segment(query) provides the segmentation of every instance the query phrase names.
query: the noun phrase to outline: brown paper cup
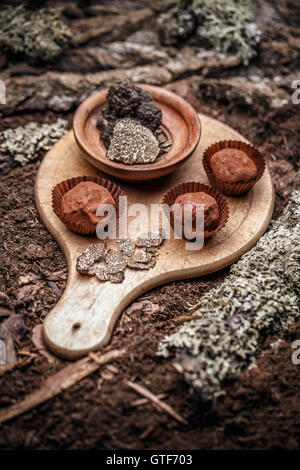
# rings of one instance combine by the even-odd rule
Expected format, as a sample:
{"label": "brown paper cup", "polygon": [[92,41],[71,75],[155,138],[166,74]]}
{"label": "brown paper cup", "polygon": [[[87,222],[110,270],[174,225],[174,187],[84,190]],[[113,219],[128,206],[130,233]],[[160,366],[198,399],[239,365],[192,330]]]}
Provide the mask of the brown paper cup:
{"label": "brown paper cup", "polygon": [[107,189],[111,194],[115,202],[116,206],[116,216],[119,217],[119,196],[125,195],[125,194],[118,185],[107,179],[95,176],[81,176],[69,179],[68,179],[58,184],[53,188],[52,193],[52,206],[55,213],[66,226],[72,231],[77,233],[86,235],[95,233],[96,229],[96,225],[88,222],[84,223],[70,223],[65,220],[61,209],[61,205],[62,197],[70,190],[80,183],[90,181],[100,185]]}
{"label": "brown paper cup", "polygon": [[[162,202],[163,204],[167,204],[169,207],[173,205],[177,197],[183,194],[187,193],[200,192],[204,192],[213,197],[216,201],[218,205],[219,211],[219,219],[217,227],[211,231],[204,231],[204,238],[210,237],[214,235],[218,232],[223,229],[228,220],[229,216],[229,207],[228,203],[222,194],[212,187],[202,183],[196,182],[185,182],[172,187],[164,196]],[[170,223],[173,230],[174,230],[174,218],[171,211],[170,219]]]}
{"label": "brown paper cup", "polygon": [[[206,149],[203,155],[203,166],[211,185],[227,196],[241,196],[248,192],[257,182],[261,177],[265,168],[265,161],[259,151],[254,147],[241,141],[226,140],[215,143]],[[226,148],[232,148],[244,151],[254,162],[257,168],[257,176],[252,181],[237,183],[230,183],[219,180],[214,174],[210,166],[210,160],[213,155],[220,150],[224,149]]]}

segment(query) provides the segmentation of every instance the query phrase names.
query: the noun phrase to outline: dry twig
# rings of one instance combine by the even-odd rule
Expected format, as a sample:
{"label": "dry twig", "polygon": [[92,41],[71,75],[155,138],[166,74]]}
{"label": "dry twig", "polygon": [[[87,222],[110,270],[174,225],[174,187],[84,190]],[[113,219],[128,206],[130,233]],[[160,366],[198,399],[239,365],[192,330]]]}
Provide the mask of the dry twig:
{"label": "dry twig", "polygon": [[178,421],[186,425],[188,424],[186,420],[182,417],[169,405],[163,402],[155,395],[143,386],[132,382],[130,381],[126,381],[127,385],[138,393],[150,400],[161,409]]}
{"label": "dry twig", "polygon": [[[132,407],[136,407],[144,405],[149,403],[149,399],[145,398],[140,398],[142,399],[138,399],[131,402],[130,405]],[[167,397],[167,394],[160,394],[156,396],[161,400]]]}
{"label": "dry twig", "polygon": [[22,401],[6,409],[2,409],[0,412],[0,424],[22,414],[59,394],[98,369],[102,365],[118,358],[124,354],[125,350],[113,350],[97,357],[97,362],[91,362],[89,357],[86,357],[67,366],[46,380],[40,389],[30,394]]}

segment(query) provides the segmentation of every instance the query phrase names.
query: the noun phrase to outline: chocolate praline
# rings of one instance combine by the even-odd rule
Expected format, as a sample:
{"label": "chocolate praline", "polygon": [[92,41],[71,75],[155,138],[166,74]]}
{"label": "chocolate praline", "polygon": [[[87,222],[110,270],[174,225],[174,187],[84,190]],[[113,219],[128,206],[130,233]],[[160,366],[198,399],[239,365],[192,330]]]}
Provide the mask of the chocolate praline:
{"label": "chocolate praline", "polygon": [[257,168],[253,160],[242,150],[231,148],[225,148],[220,150],[213,155],[210,160],[210,167],[216,178],[217,178],[221,181],[231,183],[247,182],[253,180],[257,175]]}
{"label": "chocolate praline", "polygon": [[[181,208],[173,210],[174,226],[177,222],[182,224],[183,234],[184,232],[184,222],[187,222],[187,227],[191,227],[194,232],[196,228],[196,213],[198,205],[203,205],[204,213],[204,231],[212,231],[217,227],[219,219],[219,210],[217,202],[213,197],[208,194],[204,192],[197,192],[193,193],[186,193],[179,196],[175,200],[174,204],[178,204]],[[192,212],[186,212],[186,219],[184,217],[185,209],[184,205],[190,204],[192,207]],[[192,217],[192,221],[187,217],[190,213]],[[192,234],[186,234],[191,236],[188,237],[192,239]]]}
{"label": "chocolate praline", "polygon": [[115,207],[115,202],[111,194],[107,189],[100,185],[90,181],[82,182],[78,184],[70,190],[62,197],[61,206],[63,217],[66,223],[75,224],[86,223],[90,223],[95,225],[102,220],[106,216],[97,216],[96,213],[97,209],[100,204],[109,204]]}

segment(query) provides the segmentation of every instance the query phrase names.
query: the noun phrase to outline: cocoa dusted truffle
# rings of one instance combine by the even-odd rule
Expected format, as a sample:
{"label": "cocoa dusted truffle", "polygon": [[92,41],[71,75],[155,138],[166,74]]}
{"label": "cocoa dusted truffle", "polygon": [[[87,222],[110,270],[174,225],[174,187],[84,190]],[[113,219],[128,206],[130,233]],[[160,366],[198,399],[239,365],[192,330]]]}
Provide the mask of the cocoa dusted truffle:
{"label": "cocoa dusted truffle", "polygon": [[224,182],[232,183],[247,182],[253,180],[257,175],[257,168],[253,160],[242,150],[231,148],[225,148],[218,151],[211,157],[210,162],[211,169],[215,176],[215,177]]}
{"label": "cocoa dusted truffle", "polygon": [[61,202],[61,208],[65,221],[70,224],[89,223],[96,224],[104,218],[102,217],[96,216],[97,207],[101,204],[109,204],[115,206],[115,202],[111,194],[107,189],[100,185],[90,181],[82,182],[76,185],[63,196]]}
{"label": "cocoa dusted truffle", "polygon": [[162,111],[156,104],[152,98],[151,94],[135,85],[134,83],[127,79],[123,79],[114,82],[109,89],[107,95],[107,104],[103,109],[97,121],[97,126],[100,130],[102,139],[107,149],[109,147],[115,124],[119,119],[127,117],[137,120],[141,124],[147,127],[153,132],[162,124]]}
{"label": "cocoa dusted truffle", "polygon": [[[188,225],[191,226],[191,221],[193,232],[196,228],[196,213],[197,205],[201,204],[204,205],[204,231],[211,231],[217,227],[219,219],[219,210],[218,205],[216,201],[213,197],[208,194],[204,192],[197,192],[193,193],[186,193],[179,196],[175,200],[174,204],[178,204],[181,208],[173,211],[174,221],[174,226],[176,223],[176,219],[180,219],[182,226],[184,230],[184,204],[192,204],[192,221],[188,220]],[[188,237],[192,239],[192,236]]]}

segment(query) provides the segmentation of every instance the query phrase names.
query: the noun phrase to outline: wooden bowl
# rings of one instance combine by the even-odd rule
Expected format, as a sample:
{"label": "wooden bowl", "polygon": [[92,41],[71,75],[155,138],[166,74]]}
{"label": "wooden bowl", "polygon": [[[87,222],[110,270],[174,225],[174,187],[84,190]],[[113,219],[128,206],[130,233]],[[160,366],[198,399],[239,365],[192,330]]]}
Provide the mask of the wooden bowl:
{"label": "wooden bowl", "polygon": [[96,125],[97,119],[106,101],[107,89],[103,90],[94,94],[81,103],[75,113],[73,121],[73,129],[76,141],[87,160],[94,166],[106,173],[123,180],[132,181],[139,181],[155,179],[175,171],[191,155],[198,145],[201,133],[201,126],[198,114],[190,104],[175,94],[159,87],[148,85],[137,85],[150,93],[163,112],[163,121],[161,129],[172,145],[168,152],[159,156],[155,162],[149,164],[127,165],[109,160],[106,154],[107,150],[100,137],[100,132]]}

